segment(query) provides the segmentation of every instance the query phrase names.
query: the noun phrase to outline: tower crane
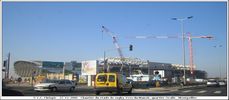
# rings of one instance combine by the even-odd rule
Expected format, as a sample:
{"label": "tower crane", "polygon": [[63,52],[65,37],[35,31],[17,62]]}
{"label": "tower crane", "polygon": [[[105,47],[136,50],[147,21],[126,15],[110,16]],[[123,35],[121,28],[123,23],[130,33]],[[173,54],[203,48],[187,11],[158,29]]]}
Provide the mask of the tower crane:
{"label": "tower crane", "polygon": [[[194,71],[193,62],[193,56],[192,43],[192,39],[195,38],[204,38],[211,39],[214,37],[210,36],[191,36],[191,32],[190,34],[189,32],[187,37],[183,37],[187,39],[188,39],[189,43],[190,57],[189,55],[190,59],[190,72],[193,76],[193,69]],[[133,38],[142,39],[155,39],[155,38],[159,39],[163,39],[176,38],[183,38],[180,36],[136,36]]]}
{"label": "tower crane", "polygon": [[212,39],[214,37],[210,36],[194,36],[192,37],[191,34],[191,33],[186,34],[189,36],[185,38],[188,38],[189,42],[189,49],[190,53],[189,51],[190,55],[189,57],[190,57],[189,61],[190,59],[190,73],[193,74],[194,67],[193,66],[193,55],[192,42],[192,38],[202,38]]}
{"label": "tower crane", "polygon": [[112,38],[113,39],[113,43],[115,46],[117,50],[120,57],[121,63],[121,65],[120,72],[124,72],[122,71],[123,69],[123,64],[124,66],[123,61],[124,58],[120,47],[117,41],[117,37],[115,36],[113,32],[109,31],[109,29],[104,26],[102,26],[102,32],[109,34]]}

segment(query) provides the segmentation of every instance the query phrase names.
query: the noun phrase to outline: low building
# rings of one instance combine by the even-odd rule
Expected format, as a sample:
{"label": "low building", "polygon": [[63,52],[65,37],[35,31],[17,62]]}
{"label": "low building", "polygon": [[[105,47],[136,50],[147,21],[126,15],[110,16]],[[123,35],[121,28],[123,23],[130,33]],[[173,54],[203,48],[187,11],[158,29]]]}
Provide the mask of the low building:
{"label": "low building", "polygon": [[65,74],[70,74],[73,76],[65,75],[67,79],[75,80],[79,80],[79,74],[77,73],[80,73],[81,63],[77,63],[76,61],[72,62],[68,62],[66,63],[62,62],[46,61],[16,61],[14,64],[14,69],[16,74],[24,80],[25,79],[32,79],[32,77],[38,77],[37,79],[41,76],[45,76],[46,78],[55,79],[63,79],[63,68],[65,64]]}

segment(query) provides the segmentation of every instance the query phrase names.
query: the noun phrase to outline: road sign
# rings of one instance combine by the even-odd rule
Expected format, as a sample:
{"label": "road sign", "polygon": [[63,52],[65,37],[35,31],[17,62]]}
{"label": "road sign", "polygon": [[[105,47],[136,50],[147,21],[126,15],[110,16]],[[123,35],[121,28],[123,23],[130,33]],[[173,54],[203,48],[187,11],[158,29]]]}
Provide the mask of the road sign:
{"label": "road sign", "polygon": [[46,69],[50,69],[55,68],[55,69],[59,68],[63,68],[64,64],[64,62],[53,62],[47,61],[43,61],[42,63],[42,67]]}

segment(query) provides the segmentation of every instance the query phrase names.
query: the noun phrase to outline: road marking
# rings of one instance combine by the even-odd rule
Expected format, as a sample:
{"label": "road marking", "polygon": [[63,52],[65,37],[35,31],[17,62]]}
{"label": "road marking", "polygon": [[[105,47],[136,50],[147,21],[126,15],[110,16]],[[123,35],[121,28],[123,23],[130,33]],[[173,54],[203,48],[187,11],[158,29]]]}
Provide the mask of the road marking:
{"label": "road marking", "polygon": [[199,93],[205,93],[207,91],[204,90],[202,91],[196,92]]}
{"label": "road marking", "polygon": [[216,91],[213,93],[219,94],[222,92],[220,91]]}
{"label": "road marking", "polygon": [[183,93],[187,93],[193,91],[191,90],[185,90],[187,91],[182,91]]}

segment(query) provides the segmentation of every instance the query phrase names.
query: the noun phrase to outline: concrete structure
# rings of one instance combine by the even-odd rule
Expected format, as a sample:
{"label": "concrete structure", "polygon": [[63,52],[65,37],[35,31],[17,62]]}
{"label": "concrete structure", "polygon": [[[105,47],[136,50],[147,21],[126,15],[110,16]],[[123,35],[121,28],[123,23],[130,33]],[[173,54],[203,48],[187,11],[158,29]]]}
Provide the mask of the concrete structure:
{"label": "concrete structure", "polygon": [[[53,78],[59,79],[63,79],[63,73],[62,75],[63,70],[63,66],[62,62],[58,62],[44,61],[16,61],[14,64],[15,73],[20,77],[25,78],[31,78],[33,73],[34,72],[35,72],[34,76],[40,76],[38,75],[46,76],[47,78],[47,74],[50,78],[54,79]],[[76,62],[77,61],[75,61],[69,62],[65,63],[65,70],[72,73],[71,79],[75,79],[78,80],[80,71],[79,70],[81,66],[81,64]],[[66,77],[68,76],[67,74]]]}
{"label": "concrete structure", "polygon": [[[155,71],[159,71],[163,72],[162,78],[165,78],[169,80],[171,82],[174,77],[177,81],[178,80],[182,77],[184,73],[184,69],[183,65],[179,64],[164,63],[156,62],[145,61],[138,58],[123,58],[125,59],[121,61],[121,59],[116,57],[117,58],[112,58],[106,58],[107,60],[107,66],[108,67],[104,68],[104,63],[103,59],[100,60],[99,69],[100,72],[103,72],[104,69],[109,69],[110,72],[119,72],[120,67],[122,66],[122,61],[123,63],[123,70],[124,74],[128,77],[133,74],[134,71],[137,70],[141,70],[143,74],[148,75],[154,76],[155,72],[154,74]],[[186,65],[186,78],[188,78],[193,77],[191,78],[205,79],[207,78],[207,74],[205,71],[197,70],[194,71],[194,76],[191,75],[189,65]]]}

